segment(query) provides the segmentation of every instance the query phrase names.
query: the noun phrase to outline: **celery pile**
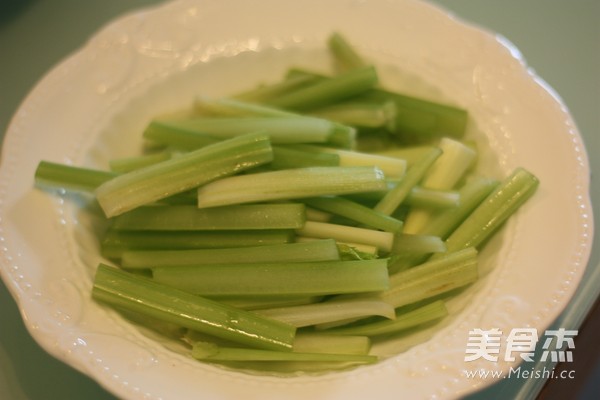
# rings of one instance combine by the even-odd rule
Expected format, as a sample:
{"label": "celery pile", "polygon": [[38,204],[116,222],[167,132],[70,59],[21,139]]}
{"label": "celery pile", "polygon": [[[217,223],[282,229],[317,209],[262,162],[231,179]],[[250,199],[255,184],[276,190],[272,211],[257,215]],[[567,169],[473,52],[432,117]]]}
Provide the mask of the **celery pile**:
{"label": "celery pile", "polygon": [[[375,67],[336,32],[327,43],[337,72],[328,76],[294,68],[279,82],[217,99],[198,96],[191,116],[154,119],[140,135],[151,144],[143,155],[109,161],[109,170],[97,170],[41,161],[34,177],[37,187],[89,193],[104,215],[108,227],[97,240],[106,262],[96,268],[92,298],[187,344],[191,358],[242,368],[314,371],[377,362],[371,344],[400,337],[447,317],[446,300],[478,279],[478,252],[495,232],[536,191],[538,179],[522,167],[502,181],[476,175],[477,151],[462,141],[467,120],[466,110],[396,93],[381,87]],[[384,149],[377,154],[363,151],[366,144]]]}

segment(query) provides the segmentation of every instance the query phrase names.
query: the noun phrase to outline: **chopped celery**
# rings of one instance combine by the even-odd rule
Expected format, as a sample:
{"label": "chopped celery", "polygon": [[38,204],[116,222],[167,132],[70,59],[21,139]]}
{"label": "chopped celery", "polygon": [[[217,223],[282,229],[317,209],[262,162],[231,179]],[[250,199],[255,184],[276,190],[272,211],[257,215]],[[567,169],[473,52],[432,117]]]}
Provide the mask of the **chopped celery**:
{"label": "chopped celery", "polygon": [[307,221],[304,226],[295,232],[300,236],[318,238],[332,238],[341,242],[358,243],[373,246],[387,253],[392,250],[395,235],[391,232],[385,232],[371,229],[335,224],[312,221]]}
{"label": "chopped celery", "polygon": [[155,206],[144,206],[115,217],[112,228],[116,230],[147,230],[174,231],[197,230],[231,230],[296,229],[302,227],[305,222],[305,205],[298,203],[283,203],[279,204],[260,204],[238,205],[206,209],[199,209],[195,206],[191,205]]}
{"label": "chopped celery", "polygon": [[327,333],[338,335],[363,335],[371,337],[395,334],[414,327],[443,318],[448,315],[448,311],[443,301],[439,300],[407,312],[399,312],[394,319],[377,321],[358,325],[344,326],[327,330]]}
{"label": "chopped celery", "polygon": [[335,121],[340,123],[358,127],[379,128],[384,128],[390,131],[394,130],[396,119],[395,117],[396,109],[394,102],[375,103],[367,102],[347,102],[343,104],[336,104],[321,108],[310,113],[310,115]]}
{"label": "chopped celery", "polygon": [[206,296],[230,296],[235,295],[258,296],[304,295],[308,296],[341,293],[374,292],[388,288],[387,259],[378,260],[287,263],[267,263],[181,266],[153,268],[153,280],[194,293]]}
{"label": "chopped celery", "polygon": [[307,167],[332,166],[340,166],[340,159],[339,155],[332,153],[319,153],[288,147],[275,146],[273,149],[273,160],[270,165],[271,168],[276,169],[304,168]]}
{"label": "chopped celery", "polygon": [[268,137],[262,134],[250,134],[210,145],[187,154],[118,176],[104,183],[95,190],[96,197],[107,217],[113,217],[140,206],[180,193],[197,186],[271,161],[273,154]]}
{"label": "chopped celery", "polygon": [[334,57],[335,63],[339,70],[343,71],[361,68],[368,66],[368,63],[359,55],[351,44],[338,32],[335,32],[331,35],[330,35],[327,41],[328,48]]}
{"label": "chopped celery", "polygon": [[444,242],[438,236],[409,234],[396,234],[392,248],[392,253],[400,253],[398,254],[408,253],[413,254],[442,253],[447,250]]}
{"label": "chopped celery", "polygon": [[122,255],[121,265],[125,268],[148,268],[208,264],[247,263],[270,262],[293,262],[332,261],[340,260],[340,255],[336,243],[332,238],[302,243],[290,243],[236,248],[177,250],[149,250],[127,251]]}
{"label": "chopped celery", "polygon": [[171,146],[178,149],[187,150],[195,150],[218,142],[219,140],[207,134],[202,134],[191,128],[173,125],[166,122],[152,121],[146,128],[143,133],[144,138],[160,144]]}
{"label": "chopped celery", "polygon": [[250,297],[246,296],[233,296],[225,297],[221,296],[217,297],[220,302],[231,305],[235,307],[247,310],[258,310],[279,307],[284,307],[311,304],[321,300],[323,296],[297,296],[293,295],[289,296],[254,296]]}
{"label": "chopped celery", "polygon": [[197,97],[194,104],[194,109],[203,115],[227,117],[254,116],[269,116],[273,117],[300,116],[297,114],[276,108],[258,104],[242,101],[238,99]]}
{"label": "chopped celery", "polygon": [[295,328],[287,324],[258,316],[258,315],[172,288],[142,277],[100,264],[95,275],[92,296],[98,301],[131,311],[141,313],[168,322],[241,344],[264,349],[291,351],[295,334]]}
{"label": "chopped celery", "polygon": [[386,186],[383,174],[379,169],[370,167],[315,167],[311,168],[301,168],[243,175],[226,178],[204,185],[198,189],[198,207],[202,208],[271,200],[290,199],[371,191],[383,190]]}
{"label": "chopped celery", "polygon": [[128,172],[144,167],[155,164],[159,162],[168,160],[171,156],[171,152],[166,151],[156,153],[124,158],[117,159],[113,159],[109,161],[109,166],[112,171],[120,173],[124,173]]}
{"label": "chopped celery", "polygon": [[455,208],[459,206],[461,202],[461,195],[456,191],[448,191],[429,189],[424,188],[420,186],[414,186],[404,201],[404,205],[420,207],[433,210],[442,209]]}
{"label": "chopped celery", "polygon": [[35,172],[35,185],[41,188],[71,190],[89,192],[94,191],[97,187],[117,176],[117,174],[112,172],[78,167],[45,161],[41,161],[38,165]]}
{"label": "chopped celery", "polygon": [[282,81],[272,84],[262,85],[256,88],[235,95],[234,98],[242,101],[259,102],[264,102],[288,93],[290,92],[309,85],[319,80],[315,76],[303,75],[305,76],[289,77]]}

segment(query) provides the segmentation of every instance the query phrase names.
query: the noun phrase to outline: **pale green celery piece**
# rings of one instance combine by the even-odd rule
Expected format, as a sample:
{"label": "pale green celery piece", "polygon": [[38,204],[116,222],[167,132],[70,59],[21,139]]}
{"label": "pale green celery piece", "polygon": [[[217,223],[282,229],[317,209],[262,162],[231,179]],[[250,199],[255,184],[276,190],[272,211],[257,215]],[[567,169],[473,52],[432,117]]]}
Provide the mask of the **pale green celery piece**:
{"label": "pale green celery piece", "polygon": [[335,240],[331,239],[324,239],[318,241],[299,243],[289,243],[259,246],[215,249],[169,250],[148,250],[128,251],[122,254],[121,267],[126,268],[146,268],[209,264],[242,263],[281,262],[340,261],[340,255]]}
{"label": "pale green celery piece", "polygon": [[399,254],[407,253],[410,254],[418,254],[441,253],[445,252],[447,250],[444,242],[440,237],[429,235],[422,235],[401,233],[395,235],[394,242],[392,248],[392,253]]}
{"label": "pale green celery piece", "polygon": [[[341,242],[337,240],[336,241],[342,260],[362,260],[373,259],[378,258],[378,250],[375,246],[357,243],[353,243]],[[318,238],[301,236],[296,236],[295,239],[296,242],[307,242],[311,241],[322,240],[322,238]]]}
{"label": "pale green celery piece", "polygon": [[325,106],[363,93],[376,86],[378,82],[378,77],[375,68],[371,66],[368,66],[363,68],[355,69],[333,77],[320,79],[311,84],[270,99],[265,102],[270,105],[279,108],[299,111],[305,111]]}
{"label": "pale green celery piece", "polygon": [[430,167],[441,154],[443,152],[438,148],[433,148],[421,159],[411,167],[407,171],[403,178],[401,180],[395,187],[388,191],[386,195],[375,205],[374,210],[390,215],[400,206],[414,187],[419,184],[419,183]]}
{"label": "pale green celery piece", "polygon": [[385,252],[391,252],[394,240],[394,233],[390,232],[385,232],[371,229],[335,224],[312,221],[307,221],[304,226],[295,232],[299,236],[314,238],[331,238],[343,243],[354,243],[370,245]]}
{"label": "pale green celery piece", "polygon": [[171,158],[171,153],[167,151],[162,151],[156,153],[124,158],[109,160],[109,166],[110,170],[119,173],[125,173],[163,161],[165,161]]}
{"label": "pale green celery piece", "polygon": [[299,115],[291,112],[268,106],[244,101],[232,98],[211,98],[204,96],[198,96],[194,104],[195,110],[199,112],[203,115],[230,117],[253,116],[270,116],[274,117],[299,116]]}
{"label": "pale green celery piece", "polygon": [[290,263],[216,264],[152,268],[153,280],[193,293],[211,297],[218,296],[268,296],[295,295],[312,296],[342,293],[373,292],[385,290],[388,286],[387,260],[339,261]]}
{"label": "pale green celery piece", "polygon": [[476,281],[478,277],[477,258],[477,251],[471,247],[452,253],[444,253],[439,259],[421,264],[395,274],[390,277],[391,288],[376,296],[380,299],[389,303],[396,308],[439,295],[454,289],[465,286]]}
{"label": "pale green celery piece", "polygon": [[232,347],[221,347],[211,343],[201,342],[197,342],[193,346],[191,356],[197,359],[205,361],[249,361],[272,362],[290,361],[297,362],[332,362],[373,363],[377,361],[378,357],[373,355],[351,354],[308,353],[267,350],[262,350]]}
{"label": "pale green celery piece", "polygon": [[309,206],[338,215],[368,226],[372,228],[379,229],[390,232],[400,232],[403,226],[402,222],[388,215],[376,211],[370,208],[348,199],[337,196],[324,196],[305,199],[302,201]]}
{"label": "pale green celery piece", "polygon": [[158,283],[152,280],[101,264],[96,272],[92,294],[94,299],[117,308],[139,313],[187,328],[252,347],[273,350],[291,351],[295,334],[295,328],[287,324],[261,317],[253,313],[231,307],[224,304],[187,293]]}
{"label": "pale green celery piece", "polygon": [[234,98],[242,101],[258,103],[268,101],[273,98],[275,98],[316,82],[318,78],[313,76],[305,75],[304,76],[288,77],[275,83],[262,85],[252,89],[233,96]]}
{"label": "pale green celery piece", "polygon": [[[453,139],[444,137],[440,141],[438,146],[442,151],[442,153],[428,170],[421,182],[421,186],[425,188],[443,190],[452,190],[472,165],[476,157],[476,153],[473,149],[458,141]],[[432,214],[431,210],[418,208],[412,208],[408,214],[404,222],[404,232],[416,234],[421,232],[428,224],[432,218]]]}
{"label": "pale green celery piece", "polygon": [[317,109],[310,112],[310,115],[338,122],[344,124],[358,127],[379,128],[383,128],[389,131],[393,131],[395,126],[396,118],[395,119],[396,108],[393,102],[374,103],[370,102],[346,102],[341,104],[335,104]]}
{"label": "pale green celery piece", "polygon": [[324,195],[332,195],[381,190],[385,189],[386,185],[384,176],[380,169],[369,167],[314,167],[284,170],[243,175],[226,178],[206,184],[198,189],[198,207],[203,208],[264,201],[312,197]]}
{"label": "pale green celery piece", "polygon": [[429,235],[438,236],[445,240],[452,232],[499,184],[497,180],[481,177],[477,177],[468,181],[460,188],[459,192],[460,202],[457,207],[439,211],[432,218],[427,226],[423,229],[422,234]]}
{"label": "pale green celery piece", "polygon": [[395,318],[394,307],[387,303],[382,301],[367,299],[347,299],[349,300],[331,301],[325,301],[318,303],[303,305],[266,309],[255,311],[260,315],[282,321],[290,324],[298,328],[311,326],[343,320],[355,318],[363,318],[373,316],[379,316],[391,319]]}
{"label": "pale green celery piece", "polygon": [[46,161],[41,161],[37,166],[34,177],[36,186],[45,189],[60,189],[87,192],[92,192],[99,186],[117,176],[117,174],[113,172],[78,167]]}
{"label": "pale green celery piece", "polygon": [[296,229],[302,227],[306,220],[304,203],[280,203],[278,204],[258,204],[236,205],[206,209],[199,209],[193,205],[176,205],[144,206],[120,215],[115,218],[111,228],[117,230],[145,230],[174,231],[197,230],[227,230],[280,229]]}
{"label": "pale green celery piece", "polygon": [[253,132],[262,132],[268,135],[273,144],[306,143],[327,143],[330,139],[339,124],[319,118],[300,116],[250,116],[246,117],[197,117],[192,119],[172,120],[165,120],[157,121],[164,127],[168,127],[178,130],[190,131],[220,139],[226,139]]}
{"label": "pale green celery piece", "polygon": [[393,178],[395,179],[403,177],[406,171],[406,162],[402,159],[349,150],[322,146],[310,145],[292,145],[291,148],[310,152],[330,154],[336,154],[339,158],[339,166],[373,166],[379,168],[385,174],[386,178]]}
{"label": "pale green celery piece", "polygon": [[452,209],[458,207],[461,203],[461,196],[458,191],[450,190],[441,190],[429,189],[418,186],[414,186],[406,198],[403,204],[409,206],[424,208],[433,211],[444,209]]}
{"label": "pale green celery piece", "polygon": [[310,304],[318,302],[322,300],[323,296],[284,296],[267,296],[263,297],[259,296],[245,296],[217,297],[218,301],[228,304],[235,307],[250,311],[280,307],[284,307]]}
{"label": "pale green celery piece", "polygon": [[177,149],[188,150],[194,150],[219,142],[219,139],[208,135],[199,133],[195,130],[186,127],[178,126],[166,122],[156,121],[151,121],[142,134],[144,139],[164,145],[172,146]]}
{"label": "pale green celery piece", "polygon": [[376,154],[385,156],[389,157],[393,157],[405,160],[408,168],[424,157],[427,153],[431,151],[434,147],[429,145],[419,145],[417,146],[408,146],[388,148],[388,149],[377,151]]}
{"label": "pale green celery piece", "polygon": [[327,44],[329,50],[333,56],[336,66],[339,71],[344,71],[362,68],[369,65],[348,41],[338,32],[334,32],[328,39]]}
{"label": "pale green celery piece", "polygon": [[248,134],[204,147],[181,156],[146,167],[118,176],[104,183],[95,190],[96,197],[107,217],[113,217],[133,209],[188,190],[219,178],[225,177],[271,161],[273,157],[272,149],[268,137],[263,134]]}
{"label": "pale green celery piece", "polygon": [[420,325],[444,318],[448,315],[448,311],[443,301],[439,300],[407,312],[399,311],[394,319],[384,320],[356,325],[335,328],[325,331],[336,335],[362,335],[372,337],[396,334],[411,328],[417,327]]}
{"label": "pale green celery piece", "polygon": [[270,165],[271,168],[276,169],[282,169],[299,168],[323,166],[340,166],[340,158],[337,154],[327,153],[317,153],[289,147],[273,146],[273,152],[274,158]]}
{"label": "pale green celery piece", "polygon": [[535,193],[540,181],[530,172],[522,168],[516,168],[511,175],[502,181],[451,234],[446,240],[447,250],[451,252],[469,247],[478,247],[487,239]]}
{"label": "pale green celery piece", "polygon": [[371,346],[370,338],[366,336],[354,335],[338,335],[326,333],[304,332],[299,331],[295,337],[292,351],[297,352],[301,352],[339,354],[369,354]]}
{"label": "pale green celery piece", "polygon": [[294,238],[294,230],[262,230],[236,231],[234,235],[229,231],[117,231],[113,229],[109,229],[102,238],[100,249],[103,257],[114,259],[121,258],[123,253],[132,250],[187,249],[236,247],[247,246],[257,246],[292,242]]}
{"label": "pale green celery piece", "polygon": [[334,215],[328,212],[309,207],[306,207],[306,217],[307,221],[328,222],[330,222]]}

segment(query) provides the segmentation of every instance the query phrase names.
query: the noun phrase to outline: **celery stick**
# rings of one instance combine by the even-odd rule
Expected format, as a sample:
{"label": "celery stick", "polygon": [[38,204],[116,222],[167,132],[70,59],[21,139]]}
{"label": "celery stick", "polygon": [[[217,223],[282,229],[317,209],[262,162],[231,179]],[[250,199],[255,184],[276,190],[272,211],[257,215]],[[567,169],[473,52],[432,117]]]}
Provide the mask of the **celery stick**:
{"label": "celery stick", "polygon": [[279,307],[284,307],[311,304],[322,300],[323,296],[284,296],[250,296],[233,296],[227,297],[219,296],[217,297],[218,301],[242,309],[251,311]]}
{"label": "celery stick", "polygon": [[171,158],[171,153],[167,151],[157,152],[159,153],[148,154],[144,155],[110,160],[109,163],[110,170],[119,173],[124,173],[128,172],[144,167],[155,164],[162,161],[165,161]]}
{"label": "celery stick", "polygon": [[357,325],[334,328],[326,331],[329,333],[337,335],[363,335],[371,337],[395,334],[414,327],[446,317],[448,315],[448,311],[443,301],[438,300],[408,312],[400,312],[396,315],[395,319],[385,320]]}
{"label": "celery stick", "polygon": [[[442,153],[428,170],[421,183],[423,187],[431,189],[446,190],[450,190],[454,188],[457,183],[474,162],[476,155],[475,151],[458,141],[448,138],[442,138],[439,144]],[[430,222],[432,215],[431,210],[415,208],[409,212],[404,222],[404,233],[420,233]]]}
{"label": "celery stick", "polygon": [[303,168],[251,174],[226,178],[206,184],[198,189],[198,207],[202,208],[271,200],[293,199],[326,195],[333,195],[369,191],[384,190],[386,185],[383,174],[379,169],[370,167],[316,167],[312,168]]}
{"label": "celery stick", "polygon": [[442,253],[447,250],[444,242],[437,236],[426,235],[406,234],[396,234],[392,248],[392,253],[402,254],[407,253],[413,254]]}
{"label": "celery stick", "polygon": [[478,247],[488,238],[513,214],[534,194],[539,184],[539,180],[528,171],[522,168],[516,168],[512,174],[500,183],[497,187],[462,223],[445,241],[449,252],[469,247]]}
{"label": "celery stick", "polygon": [[375,297],[392,304],[395,308],[427,299],[474,282],[478,278],[477,259],[477,251],[473,248],[467,248],[453,253],[442,253],[445,255],[434,261],[430,261],[397,273],[390,277],[391,287]]}
{"label": "celery stick", "polygon": [[194,293],[206,296],[230,296],[235,295],[254,296],[304,295],[308,296],[341,293],[371,292],[385,290],[388,286],[387,260],[311,262],[299,263],[273,263],[202,265],[152,268],[153,280]]}
{"label": "celery stick", "polygon": [[442,209],[452,209],[458,207],[461,203],[461,197],[460,193],[456,191],[442,190],[429,189],[419,186],[415,186],[410,191],[403,204],[409,206],[413,206],[428,209],[432,211]]}
{"label": "celery stick", "polygon": [[321,79],[317,82],[268,100],[266,103],[275,107],[299,111],[304,111],[319,108],[353,96],[358,95],[374,87],[379,82],[375,68],[371,66],[368,66],[363,68],[357,69],[329,78]]}
{"label": "celery stick", "polygon": [[272,150],[267,136],[260,134],[249,134],[243,136],[207,146],[187,154],[118,176],[106,182],[97,188],[95,192],[97,200],[104,211],[107,217],[113,217],[140,206],[168,197],[222,177],[231,175],[242,171],[271,161],[273,156]]}
{"label": "celery stick", "polygon": [[35,183],[37,187],[48,189],[61,189],[88,192],[92,192],[99,186],[117,176],[118,175],[112,172],[85,168],[77,167],[46,161],[41,161],[38,165],[35,172]]}
{"label": "celery stick", "polygon": [[415,145],[413,146],[404,146],[400,147],[388,148],[375,152],[375,154],[403,159],[407,162],[407,167],[409,167],[424,157],[433,147],[429,145]]}
{"label": "celery stick", "polygon": [[221,347],[210,343],[198,342],[194,344],[191,354],[194,358],[205,361],[259,361],[263,362],[284,361],[323,362],[332,362],[373,363],[377,361],[378,357],[373,355],[347,354],[311,353],[251,349],[234,347]]}
{"label": "celery stick", "polygon": [[159,206],[144,206],[120,215],[114,219],[112,228],[116,230],[150,230],[173,231],[196,230],[232,230],[275,229],[296,229],[302,227],[305,222],[305,205],[298,203],[282,203],[280,204],[261,204],[237,205],[207,209],[199,209],[195,206],[191,205]]}
{"label": "celery stick", "polygon": [[327,301],[306,305],[295,306],[266,309],[256,311],[257,314],[285,322],[298,328],[316,325],[354,318],[360,318],[372,316],[380,316],[391,319],[395,318],[394,307],[385,302],[374,300],[350,299],[349,300],[333,301]]}
{"label": "celery stick", "polygon": [[303,227],[296,230],[297,235],[306,237],[321,238],[332,238],[338,241],[344,242],[365,244],[373,246],[387,253],[392,250],[395,235],[391,232],[384,232],[376,230],[328,223],[324,223],[312,221],[307,221]]}
{"label": "celery stick", "polygon": [[327,353],[334,354],[368,354],[371,346],[371,341],[367,336],[353,335],[338,335],[327,333],[301,332],[297,332],[294,340],[293,347],[293,352]]}
{"label": "celery stick", "polygon": [[307,205],[315,208],[339,215],[370,227],[390,232],[399,232],[403,226],[402,222],[385,214],[379,212],[348,199],[340,197],[328,196],[326,197],[315,197],[302,200]]}
{"label": "celery stick", "polygon": [[339,70],[344,71],[366,67],[368,64],[358,53],[354,48],[342,35],[335,31],[328,39],[327,42],[328,48],[333,56],[336,65]]}
{"label": "celery stick", "polygon": [[200,96],[195,99],[194,106],[195,110],[199,112],[203,115],[227,117],[254,116],[270,116],[274,117],[299,116],[298,114],[276,108],[254,103],[242,101],[238,99],[224,98],[211,98]]}
{"label": "celery stick", "polygon": [[338,122],[343,124],[360,127],[377,128],[384,128],[389,131],[394,131],[396,119],[395,117],[396,109],[394,102],[375,103],[367,102],[346,102],[341,104],[335,104],[317,109],[311,112],[310,115]]}
{"label": "celery stick", "polygon": [[306,221],[328,222],[334,217],[334,215],[328,212],[309,207],[307,207],[306,210]]}
{"label": "celery stick", "polygon": [[405,175],[400,182],[381,199],[374,208],[376,211],[391,215],[400,205],[405,199],[413,188],[418,184],[430,167],[441,154],[441,150],[438,148],[433,148],[420,160],[407,170]]}
{"label": "celery stick", "polygon": [[323,166],[340,166],[340,158],[337,154],[329,153],[319,153],[288,147],[277,146],[272,148],[274,157],[270,165],[274,169],[282,169],[299,168]]}
{"label": "celery stick", "polygon": [[291,143],[327,143],[339,124],[323,119],[303,116],[265,117],[227,117],[213,118],[207,117],[179,120],[164,120],[159,122],[165,127],[187,130],[221,139],[226,139],[253,132],[262,132],[268,135],[272,143],[276,144]]}
{"label": "celery stick", "polygon": [[264,318],[250,312],[245,311],[175,289],[169,287],[148,279],[100,264],[96,273],[92,294],[93,298],[116,307],[143,314],[201,332],[248,346],[266,349],[291,351],[296,329],[287,324]]}
{"label": "celery stick", "polygon": [[180,250],[149,250],[127,251],[122,255],[121,266],[125,268],[148,268],[208,264],[244,263],[285,262],[340,261],[340,255],[336,243],[333,239],[325,239],[317,241],[302,243],[291,243],[257,246],[250,246],[235,248]]}
{"label": "celery stick", "polygon": [[273,98],[275,98],[311,84],[318,80],[315,76],[305,75],[304,76],[288,77],[281,81],[275,83],[263,85],[235,95],[234,98],[242,101],[257,102],[263,102],[268,101]]}
{"label": "celery stick", "polygon": [[348,150],[312,145],[296,145],[291,148],[318,153],[333,154],[339,156],[339,166],[373,166],[381,169],[387,178],[398,178],[404,176],[406,169],[406,162],[401,159]]}
{"label": "celery stick", "polygon": [[155,120],[150,123],[143,132],[143,137],[148,140],[165,145],[168,145],[178,149],[189,150],[194,150],[219,142],[219,139],[208,135],[199,133],[193,129]]}
{"label": "celery stick", "polygon": [[237,231],[233,233],[229,231],[167,231],[118,231],[110,229],[106,233],[101,242],[101,254],[107,258],[120,258],[125,251],[133,250],[186,249],[239,247],[246,246],[258,246],[271,244],[288,243],[294,239],[294,233],[290,230],[265,230]]}

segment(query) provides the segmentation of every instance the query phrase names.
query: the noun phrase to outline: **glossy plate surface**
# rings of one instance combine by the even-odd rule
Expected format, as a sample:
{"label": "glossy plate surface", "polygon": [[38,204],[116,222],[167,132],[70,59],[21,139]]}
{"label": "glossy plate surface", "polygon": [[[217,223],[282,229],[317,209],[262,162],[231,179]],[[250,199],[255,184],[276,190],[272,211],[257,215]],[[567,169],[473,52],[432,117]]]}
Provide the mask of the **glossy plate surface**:
{"label": "glossy plate surface", "polygon": [[[514,362],[463,361],[469,330],[499,328],[506,337],[512,328],[535,327],[541,333],[568,303],[586,266],[592,241],[592,219],[588,193],[589,169],[582,141],[560,98],[528,69],[518,51],[503,38],[461,22],[429,4],[413,0],[383,1],[197,1],[185,0],[125,16],[102,29],[82,49],[55,68],[32,91],[14,117],[4,142],[0,175],[0,272],[19,305],[30,333],[51,354],[87,374],[122,399],[196,398],[235,399],[247,396],[264,398],[395,399],[399,396],[414,398],[450,398],[469,393],[493,381],[466,378],[464,370],[487,369],[507,370]],[[530,170],[542,180],[539,191],[489,244],[482,254],[483,279],[451,303],[452,316],[440,326],[419,336],[392,342],[376,349],[387,357],[377,365],[317,376],[276,377],[224,370],[193,361],[172,344],[159,341],[90,300],[92,275],[100,258],[94,236],[95,216],[70,197],[52,196],[33,188],[33,173],[40,159],[104,168],[109,158],[136,154],[140,146],[139,133],[152,116],[188,106],[196,94],[219,96],[278,79],[289,65],[327,71],[330,63],[323,42],[334,29],[343,33],[379,66],[385,86],[467,108],[471,116],[468,134],[481,148],[480,171],[501,178],[520,165]]]}

